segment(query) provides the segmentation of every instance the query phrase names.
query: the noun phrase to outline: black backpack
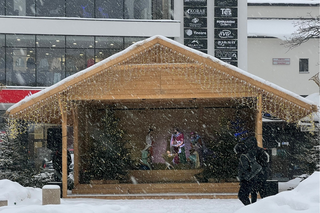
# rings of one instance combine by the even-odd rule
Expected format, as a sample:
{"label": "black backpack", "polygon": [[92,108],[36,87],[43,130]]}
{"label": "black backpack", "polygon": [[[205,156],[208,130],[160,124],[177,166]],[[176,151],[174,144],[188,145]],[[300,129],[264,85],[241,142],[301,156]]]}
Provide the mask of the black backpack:
{"label": "black backpack", "polygon": [[262,148],[258,147],[257,152],[256,159],[259,164],[263,167],[267,167],[270,160],[268,159],[270,158],[268,153]]}
{"label": "black backpack", "polygon": [[262,171],[262,166],[257,162],[255,157],[253,158],[249,157],[247,154],[243,154],[240,156],[244,156],[247,159],[249,163],[250,170],[246,175],[245,173],[244,179],[248,181],[252,180],[254,177]]}

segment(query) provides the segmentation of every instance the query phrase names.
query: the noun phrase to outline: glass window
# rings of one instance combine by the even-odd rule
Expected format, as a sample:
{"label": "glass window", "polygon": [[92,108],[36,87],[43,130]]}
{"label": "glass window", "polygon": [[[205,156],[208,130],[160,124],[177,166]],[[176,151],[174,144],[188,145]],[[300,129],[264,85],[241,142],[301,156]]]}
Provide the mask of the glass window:
{"label": "glass window", "polygon": [[34,47],[35,45],[35,36],[33,35],[7,35],[6,45],[10,47]]}
{"label": "glass window", "polygon": [[109,57],[114,54],[119,52],[121,50],[117,49],[96,49],[95,52],[95,61],[96,63],[101,61]]}
{"label": "glass window", "polygon": [[7,15],[18,16],[34,16],[35,14],[35,0],[7,0],[6,11]]}
{"label": "glass window", "polygon": [[141,37],[125,37],[124,40],[124,49],[139,41],[146,39],[147,38]]}
{"label": "glass window", "polygon": [[66,16],[69,17],[78,17],[89,18],[93,18],[94,16],[94,1],[92,0],[67,0],[66,3]]}
{"label": "glass window", "polygon": [[38,48],[37,51],[37,85],[40,86],[49,86],[58,82],[64,78],[65,76],[65,51],[64,49],[54,48]]}
{"label": "glass window", "polygon": [[95,9],[96,7],[96,17],[99,18],[108,18],[123,19],[123,1],[115,0],[96,0],[95,5],[96,3]]}
{"label": "glass window", "polygon": [[37,16],[54,17],[61,17],[65,16],[65,0],[57,0],[51,1],[53,0],[37,0],[36,3],[36,12]]}
{"label": "glass window", "polygon": [[84,69],[93,65],[94,63],[94,50],[92,49],[67,49],[66,52],[66,77],[76,73]]}
{"label": "glass window", "polygon": [[95,55],[95,62],[98,62],[114,54],[123,50],[123,37],[96,37],[95,42],[95,48],[96,46]]}
{"label": "glass window", "polygon": [[5,35],[1,35],[0,33],[0,48],[5,46]]}
{"label": "glass window", "polygon": [[308,73],[309,71],[308,66],[309,68],[308,63],[309,60],[308,59],[299,59],[299,71],[300,73],[304,73],[304,72]]}
{"label": "glass window", "polygon": [[5,0],[0,0],[0,15],[5,15]]}
{"label": "glass window", "polygon": [[35,86],[35,49],[33,48],[7,48],[6,61],[6,85],[23,86]]}
{"label": "glass window", "polygon": [[171,1],[172,0],[153,0],[152,5],[152,19],[173,19],[173,11],[172,7],[173,5]]}
{"label": "glass window", "polygon": [[151,0],[125,0],[125,9],[124,7],[125,14],[125,18],[128,19],[151,19],[151,4],[152,6]]}
{"label": "glass window", "polygon": [[110,48],[123,49],[123,38],[121,37],[96,37],[95,42],[95,47],[98,48]]}
{"label": "glass window", "polygon": [[82,36],[67,36],[66,39],[66,47],[69,48],[81,48],[85,49],[90,48],[94,48],[94,37],[92,37],[86,36],[88,37]]}
{"label": "glass window", "polygon": [[42,47],[59,48],[64,48],[65,46],[65,36],[36,36],[36,46],[38,47]]}

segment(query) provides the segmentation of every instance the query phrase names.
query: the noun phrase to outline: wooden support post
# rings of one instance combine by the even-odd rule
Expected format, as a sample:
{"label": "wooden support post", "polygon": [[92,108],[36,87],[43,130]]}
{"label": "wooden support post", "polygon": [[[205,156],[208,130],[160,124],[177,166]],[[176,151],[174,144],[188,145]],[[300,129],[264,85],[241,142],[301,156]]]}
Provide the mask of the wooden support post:
{"label": "wooden support post", "polygon": [[259,147],[263,147],[262,136],[262,94],[259,94],[257,98],[257,107],[256,112],[255,129],[255,136],[257,140],[258,144]]}
{"label": "wooden support post", "polygon": [[78,119],[78,110],[77,105],[74,105],[73,114],[73,126],[74,144],[73,143],[74,151],[74,184],[75,186],[79,184],[79,147],[78,130],[78,124],[79,126]]}
{"label": "wooden support post", "polygon": [[60,113],[61,111],[62,121],[62,197],[65,198],[67,197],[67,113],[65,104],[62,99],[62,97],[60,97],[59,99]]}

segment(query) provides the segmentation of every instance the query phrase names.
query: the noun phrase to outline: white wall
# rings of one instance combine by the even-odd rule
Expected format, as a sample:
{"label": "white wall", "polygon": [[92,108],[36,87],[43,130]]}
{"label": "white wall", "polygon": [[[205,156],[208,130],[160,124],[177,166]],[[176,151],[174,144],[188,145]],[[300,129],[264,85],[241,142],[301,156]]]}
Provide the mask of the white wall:
{"label": "white wall", "polygon": [[170,20],[114,20],[110,19],[106,20],[93,19],[51,18],[14,17],[0,17],[0,33],[34,34],[43,34],[66,35],[79,35],[102,36],[141,36],[146,37],[156,35],[161,35],[169,37],[180,37],[180,21]]}
{"label": "white wall", "polygon": [[[178,20],[181,23],[178,29],[180,33],[179,36],[175,37],[174,40],[182,44],[184,43],[184,23],[183,19],[184,15],[183,4],[184,6],[183,1],[179,0],[174,0],[174,20]],[[177,9],[177,8],[181,8],[182,9]]]}
{"label": "white wall", "polygon": [[[248,38],[248,71],[251,73],[300,95],[308,95],[319,91],[318,86],[313,81],[309,80],[312,76],[319,72],[320,65],[319,62],[319,40],[317,39],[310,40],[298,47],[291,50],[281,45],[282,41],[275,38]],[[309,74],[299,74],[299,58],[309,58]],[[290,58],[290,65],[272,65],[272,58]]]}
{"label": "white wall", "polygon": [[315,17],[315,16],[319,15],[319,6],[249,6],[248,9],[248,18],[254,18],[252,17],[259,18],[266,18],[264,17],[273,18],[295,18],[308,17],[308,13],[312,13],[310,14]]}
{"label": "white wall", "polygon": [[248,47],[247,34],[247,5],[246,1],[240,0],[238,2],[238,67],[244,70],[248,70],[248,60],[247,53],[248,55],[248,50],[247,45]]}

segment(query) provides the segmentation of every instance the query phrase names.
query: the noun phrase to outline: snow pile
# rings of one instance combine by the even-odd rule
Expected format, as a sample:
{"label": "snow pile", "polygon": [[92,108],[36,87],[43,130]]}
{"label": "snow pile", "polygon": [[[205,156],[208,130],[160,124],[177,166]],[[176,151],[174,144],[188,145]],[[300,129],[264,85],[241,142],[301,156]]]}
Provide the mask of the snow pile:
{"label": "snow pile", "polygon": [[236,199],[200,199],[154,200],[114,200],[92,199],[61,199],[61,205],[42,205],[41,198],[42,194],[40,189],[36,189],[28,187],[24,187],[8,180],[0,180],[0,200],[4,199],[9,201],[9,206],[0,207],[0,213],[57,213],[88,213],[148,213],[152,212],[161,213],[183,213],[187,212],[198,213],[204,213],[208,212],[213,213],[289,213],[320,213],[319,208],[320,204],[319,199],[319,184],[320,172],[316,172],[300,183],[296,188],[290,191],[286,191],[270,197],[260,200],[254,204],[244,207],[242,203]]}
{"label": "snow pile", "polygon": [[258,201],[258,202],[248,206],[246,206],[235,212],[237,213],[252,213],[256,212],[263,213],[298,213],[320,213],[320,195],[319,190],[320,186],[319,182],[320,176],[320,172],[315,172],[309,177],[305,180],[300,183],[296,188],[291,191],[282,192],[274,196],[268,197],[264,199]]}
{"label": "snow pile", "polygon": [[22,186],[18,183],[10,181],[11,180],[3,179],[5,180],[0,180],[0,200],[6,200],[8,201],[8,205],[31,204],[41,204],[42,196],[41,189],[28,187],[24,187]]}
{"label": "snow pile", "polygon": [[289,182],[279,182],[279,192],[292,190],[292,189],[296,188],[299,184],[307,178],[310,176],[306,174],[303,175],[301,175],[298,177],[288,181]]}

